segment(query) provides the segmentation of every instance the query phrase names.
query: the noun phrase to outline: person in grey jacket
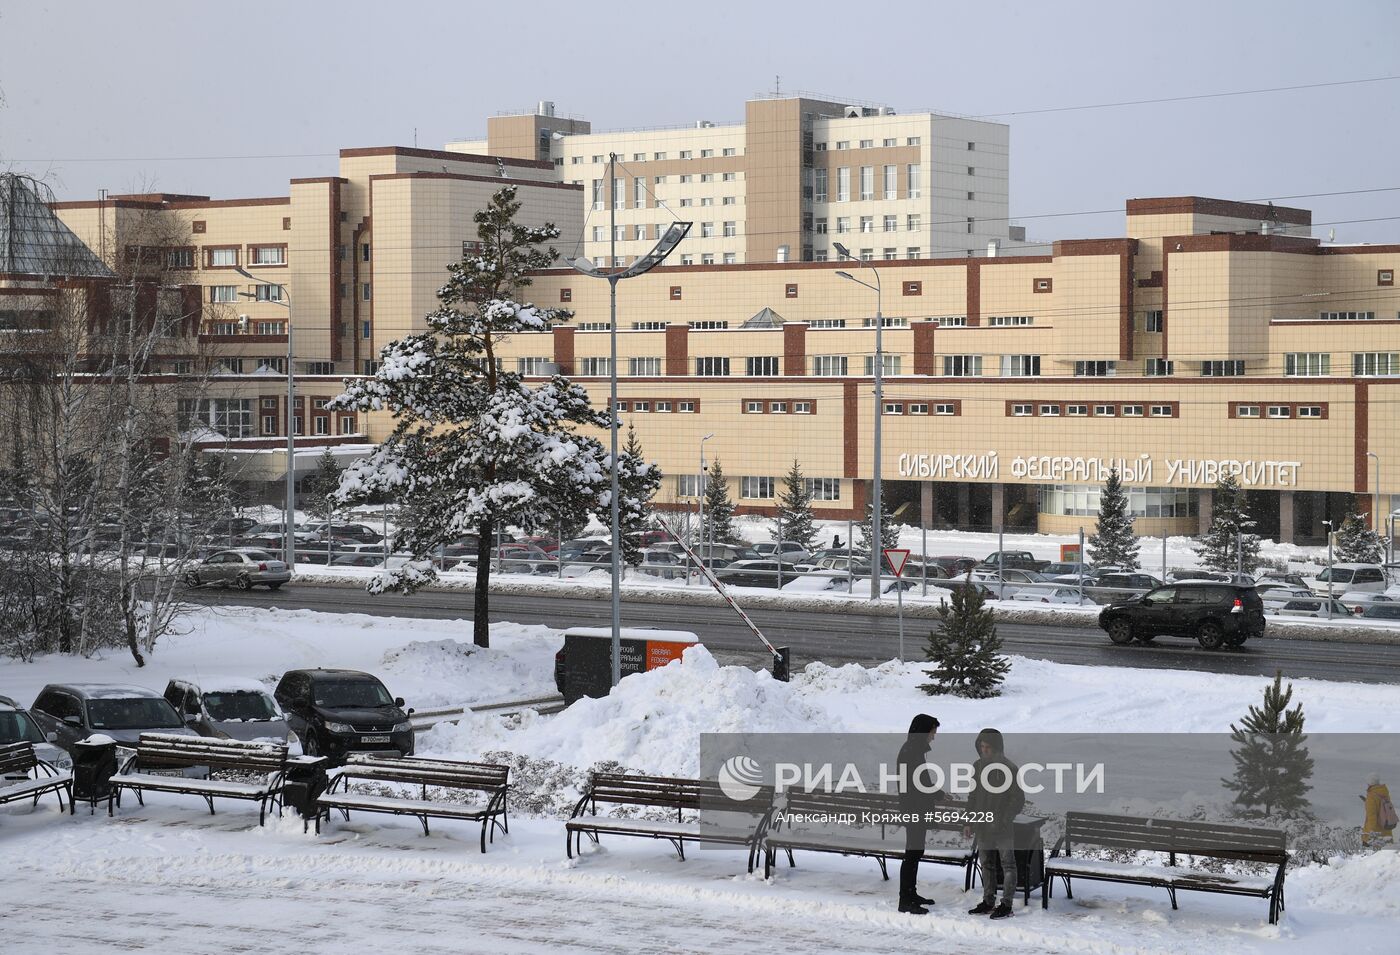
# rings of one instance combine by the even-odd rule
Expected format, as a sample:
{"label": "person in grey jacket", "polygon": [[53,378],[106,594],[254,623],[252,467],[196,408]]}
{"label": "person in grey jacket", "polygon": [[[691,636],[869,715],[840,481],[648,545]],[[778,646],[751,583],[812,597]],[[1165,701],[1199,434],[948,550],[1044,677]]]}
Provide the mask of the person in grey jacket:
{"label": "person in grey jacket", "polygon": [[[983,900],[968,912],[975,915],[989,914],[995,920],[1013,915],[1012,903],[1016,887],[1016,866],[1014,838],[1014,820],[1025,804],[1025,795],[1017,779],[1018,766],[1005,756],[1003,735],[995,728],[984,728],[975,741],[978,758],[974,766],[974,789],[968,794],[967,809],[973,820],[964,833],[976,837],[980,875],[983,886]],[[1000,901],[994,904],[997,888],[996,867],[1000,856],[1002,873]]]}

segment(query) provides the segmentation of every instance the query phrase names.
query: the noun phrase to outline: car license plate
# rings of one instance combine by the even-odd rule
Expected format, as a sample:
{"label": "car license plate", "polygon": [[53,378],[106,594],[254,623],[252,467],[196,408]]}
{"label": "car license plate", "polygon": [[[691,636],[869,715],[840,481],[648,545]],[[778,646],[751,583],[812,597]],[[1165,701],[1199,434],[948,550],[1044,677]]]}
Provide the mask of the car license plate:
{"label": "car license plate", "polygon": [[374,735],[372,736],[361,736],[360,739],[361,743],[391,743],[391,737],[387,735]]}
{"label": "car license plate", "polygon": [[146,774],[154,776],[173,777],[180,777],[184,776],[184,769],[173,769],[167,768],[165,769],[155,769],[147,770]]}

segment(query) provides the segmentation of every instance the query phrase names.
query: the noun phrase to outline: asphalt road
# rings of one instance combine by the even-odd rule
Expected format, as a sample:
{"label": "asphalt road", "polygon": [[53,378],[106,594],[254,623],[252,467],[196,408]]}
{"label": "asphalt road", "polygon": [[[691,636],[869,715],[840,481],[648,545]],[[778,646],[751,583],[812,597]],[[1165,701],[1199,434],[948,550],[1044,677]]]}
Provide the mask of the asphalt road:
{"label": "asphalt road", "polygon": [[[1008,653],[1069,664],[1207,671],[1217,673],[1271,677],[1280,668],[1287,677],[1400,684],[1400,646],[1275,639],[1251,640],[1240,650],[1204,651],[1193,641],[1161,637],[1152,645],[1113,646],[1099,629],[1003,623],[997,625]],[[897,619],[854,610],[844,613],[755,609],[747,613],[775,646],[791,646],[794,670],[810,662],[875,664],[894,658],[898,653]],[[424,591],[410,596],[392,595],[375,596],[353,588],[293,584],[276,592],[203,589],[190,593],[192,598],[213,604],[263,606],[382,616],[471,620],[473,595],[466,591]],[[725,606],[634,603],[623,600],[623,625],[691,630],[726,662],[766,663],[768,655],[734,613]],[[572,597],[492,595],[492,619],[558,627],[608,624],[607,601]],[[905,658],[920,659],[930,621],[905,619]]]}

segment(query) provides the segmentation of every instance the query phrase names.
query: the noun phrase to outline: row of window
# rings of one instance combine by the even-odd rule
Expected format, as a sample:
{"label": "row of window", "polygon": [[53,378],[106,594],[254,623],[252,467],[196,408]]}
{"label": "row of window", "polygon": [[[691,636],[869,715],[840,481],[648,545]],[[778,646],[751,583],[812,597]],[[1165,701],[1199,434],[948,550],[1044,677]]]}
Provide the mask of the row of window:
{"label": "row of window", "polygon": [[[279,417],[275,415],[261,415],[261,436],[273,436],[279,434]],[[329,415],[317,415],[312,418],[313,424],[312,435],[323,436],[332,434]],[[355,418],[349,416],[339,418],[339,434],[345,435],[357,433]],[[294,415],[293,435],[304,435],[302,414]]]}
{"label": "row of window", "polygon": [[620,413],[698,413],[700,402],[695,399],[628,399],[618,401],[616,411]]}
{"label": "row of window", "polygon": [[1179,402],[1169,402],[1148,404],[1125,402],[1092,403],[1007,401],[1005,415],[1012,417],[1140,417],[1173,418],[1179,416]]}
{"label": "row of window", "polygon": [[[741,499],[773,499],[780,481],[773,477],[761,476],[740,476],[739,481]],[[809,498],[814,501],[839,501],[841,497],[841,478],[804,478],[804,484]],[[676,497],[681,498],[697,498],[701,496],[703,485],[701,474],[676,475]]]}
{"label": "row of window", "polygon": [[1328,407],[1327,403],[1315,404],[1289,403],[1250,403],[1230,402],[1228,415],[1232,418],[1253,419],[1265,418],[1272,419],[1283,419],[1300,418],[1321,420],[1328,418]]}
{"label": "row of window", "polygon": [[[904,173],[905,183],[904,194],[900,196],[899,181],[899,167],[895,164],[886,164],[881,169],[881,182],[877,198],[888,200],[922,198],[922,166],[917,163],[905,164]],[[804,186],[804,198],[809,198],[816,202],[831,202],[829,169],[818,167],[807,171],[808,182]],[[868,201],[877,199],[876,166],[857,166],[857,200]],[[852,200],[852,167],[837,167],[834,200],[838,202],[847,202]]]}
{"label": "row of window", "polygon": [[[722,147],[718,155],[725,157],[732,157],[738,155],[737,147]],[[706,148],[698,151],[699,158],[712,158],[717,154],[714,148]],[[631,156],[631,162],[643,162],[648,161],[646,152],[634,152]],[[681,150],[678,157],[683,160],[689,160],[695,158],[697,152],[693,150]],[[652,153],[651,161],[667,161],[669,153],[659,151]],[[604,154],[593,154],[590,162],[597,164],[608,162],[608,156]],[[581,154],[570,157],[571,164],[582,164],[585,160]]]}
{"label": "row of window", "polygon": [[[887,137],[882,139],[881,146],[885,148],[898,146],[898,137]],[[875,139],[863,139],[858,141],[858,149],[875,148]],[[842,151],[850,149],[850,141],[835,141],[831,148],[835,150]],[[905,146],[916,146],[921,145],[921,137],[917,136],[906,137]],[[828,142],[818,142],[814,144],[815,151],[828,151]],[[973,149],[973,145],[969,143],[969,149]]]}
{"label": "row of window", "polygon": [[[203,267],[207,269],[236,268],[243,264],[242,258],[244,247],[236,245],[203,247]],[[285,266],[287,262],[287,246],[283,244],[269,245],[246,245],[247,265],[252,266]],[[167,267],[174,269],[193,269],[195,260],[195,251],[193,247],[180,247],[166,250]]]}
{"label": "row of window", "polygon": [[961,401],[934,403],[922,402],[884,401],[882,408],[882,415],[907,415],[922,416],[926,415],[947,416],[959,416]]}
{"label": "row of window", "polygon": [[798,414],[809,415],[815,412],[816,401],[808,399],[780,400],[746,399],[741,403],[744,414]]}
{"label": "row of window", "polygon": [[[208,301],[213,304],[221,304],[236,303],[245,293],[240,285],[210,285],[208,289]],[[250,287],[252,291],[246,294],[255,301],[264,302],[285,302],[285,286],[274,284],[257,284]]]}

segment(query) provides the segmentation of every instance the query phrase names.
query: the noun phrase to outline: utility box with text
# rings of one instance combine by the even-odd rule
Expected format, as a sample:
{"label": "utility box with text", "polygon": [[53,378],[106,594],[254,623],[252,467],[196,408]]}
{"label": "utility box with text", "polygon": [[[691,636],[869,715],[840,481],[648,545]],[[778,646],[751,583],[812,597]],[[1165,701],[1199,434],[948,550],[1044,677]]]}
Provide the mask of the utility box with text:
{"label": "utility box with text", "polygon": [[[611,690],[611,653],[612,631],[610,627],[569,628],[564,635],[561,690],[567,705],[583,697],[605,697]],[[681,658],[686,649],[700,644],[698,635],[692,632],[639,628],[622,628],[620,632],[621,676],[626,676],[659,668]]]}

